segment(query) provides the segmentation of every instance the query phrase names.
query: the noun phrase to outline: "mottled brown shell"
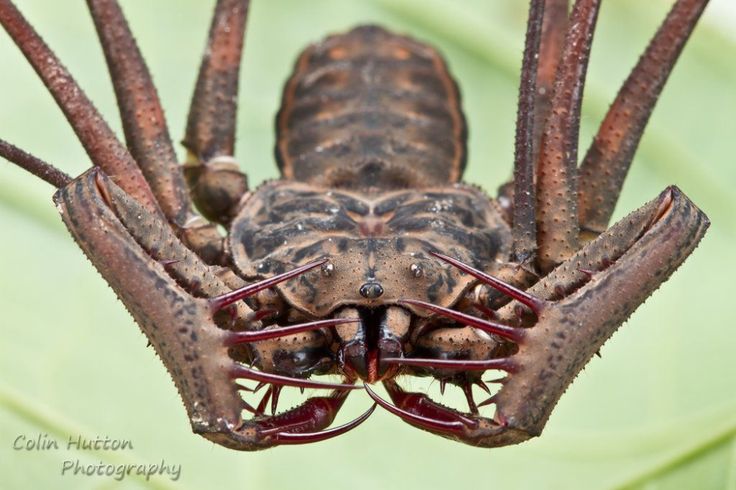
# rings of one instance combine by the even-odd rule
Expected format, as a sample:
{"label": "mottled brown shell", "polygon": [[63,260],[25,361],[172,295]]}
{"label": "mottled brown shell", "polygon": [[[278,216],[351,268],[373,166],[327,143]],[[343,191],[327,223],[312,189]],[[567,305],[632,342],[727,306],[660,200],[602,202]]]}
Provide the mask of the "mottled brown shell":
{"label": "mottled brown shell", "polygon": [[[362,26],[344,34],[334,35],[308,47],[300,56],[284,90],[282,106],[277,117],[276,154],[284,180],[263,185],[245,201],[230,230],[230,247],[236,268],[247,278],[265,277],[317,259],[329,258],[329,264],[277,288],[289,304],[315,317],[325,317],[342,305],[378,306],[394,304],[400,299],[419,299],[448,307],[456,302],[474,280],[430,256],[431,251],[447,253],[485,270],[492,269],[496,259],[508,256],[509,230],[488,196],[474,188],[459,184],[466,158],[466,130],[458,89],[440,55],[432,47],[374,26]],[[428,312],[421,310],[414,313],[426,316]]]}
{"label": "mottled brown shell", "polygon": [[444,306],[452,306],[473,281],[471,277],[429,255],[430,250],[449,253],[469,264],[486,269],[492,268],[496,258],[507,257],[509,230],[486,195],[473,187],[458,184],[445,188],[395,191],[372,194],[342,190],[329,191],[306,184],[277,181],[263,185],[245,202],[243,210],[233,223],[230,236],[230,246],[237,269],[245,277],[266,277],[319,258],[328,258],[330,262],[318,270],[301,276],[300,280],[276,286],[284,298],[295,307],[317,317],[324,317],[343,304],[372,306],[393,304],[400,299],[418,299]]}

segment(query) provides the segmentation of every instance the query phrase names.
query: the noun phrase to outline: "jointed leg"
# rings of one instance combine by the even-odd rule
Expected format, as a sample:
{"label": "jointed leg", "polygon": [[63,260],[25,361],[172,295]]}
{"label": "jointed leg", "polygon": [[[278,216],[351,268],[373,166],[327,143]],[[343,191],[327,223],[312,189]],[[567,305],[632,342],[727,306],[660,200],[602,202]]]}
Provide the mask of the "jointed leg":
{"label": "jointed leg", "polygon": [[[515,145],[512,221],[513,225],[513,244],[512,261],[523,264],[530,268],[536,268],[537,239],[536,184],[536,171],[540,142],[545,123],[549,115],[554,82],[565,39],[568,16],[568,0],[531,0],[529,11],[524,53],[521,73]],[[508,188],[509,184],[505,184],[501,192]]]}
{"label": "jointed leg", "polygon": [[589,232],[589,239],[606,230],[634,154],[646,125],[666,81],[694,27],[709,0],[678,0],[673,7],[619,92],[603,121],[597,134],[580,167],[579,192],[579,215],[581,231]]}
{"label": "jointed leg", "polygon": [[577,188],[576,184],[578,139],[580,112],[587,64],[599,7],[599,0],[577,0],[572,11],[564,47],[557,71],[550,115],[546,122],[541,141],[537,174],[538,263],[542,272],[547,272],[568,258],[577,251],[579,230],[577,212]]}
{"label": "jointed leg", "polygon": [[208,42],[202,62],[190,109],[185,138],[183,142],[190,154],[189,162],[184,172],[192,190],[192,196],[199,209],[209,219],[226,225],[231,220],[241,197],[247,190],[247,181],[233,159],[234,151],[239,73],[249,0],[218,0],[210,29]]}
{"label": "jointed leg", "polygon": [[62,110],[93,163],[98,166],[129,194],[138,200],[150,211],[160,214],[160,209],[148,184],[133,158],[125,147],[117,138],[94,106],[55,55],[17,9],[10,0],[0,0],[0,22],[34,68]]}
{"label": "jointed leg", "polygon": [[183,226],[189,216],[191,207],[186,185],[170,138],[163,110],[149,72],[121,9],[116,0],[88,0],[88,5],[102,45],[116,95],[128,148],[147,179],[167,219],[178,226]]}
{"label": "jointed leg", "polygon": [[177,160],[160,102],[149,72],[121,9],[116,0],[87,0],[103,48],[118,102],[128,147],[150,185],[167,219],[175,228],[179,236],[208,263],[224,263],[222,239],[215,226],[193,213],[192,206],[182,169]]}
{"label": "jointed leg", "polygon": [[[9,1],[0,1],[0,20],[40,74],[78,134],[95,164],[116,175],[116,181],[130,190],[128,194],[95,167],[74,180],[48,164],[0,140],[0,154],[60,189],[54,197],[70,232],[137,321],[174,379],[190,416],[195,431],[216,442],[244,451],[284,444],[312,442],[340,435],[365,421],[375,407],[347,425],[328,429],[349,391],[360,388],[350,384],[320,382],[259,371],[238,362],[253,360],[253,349],[245,349],[236,357],[231,357],[231,349],[247,344],[356,321],[352,319],[332,319],[284,327],[272,326],[264,330],[258,322],[259,312],[252,312],[242,299],[320,266],[322,262],[312,263],[232,291],[216,272],[179,240],[174,231],[187,238],[190,210],[187,195],[176,195],[182,188],[160,105],[144,64],[117,4],[110,0],[89,0],[115,81],[128,141],[150,177],[174,227],[169,227],[140,169],[63,67]],[[329,397],[312,397],[298,407],[270,418],[261,414],[244,421],[242,411],[251,409],[240,396],[239,378],[271,384],[274,394],[284,386],[334,390]]]}
{"label": "jointed leg", "polygon": [[534,264],[536,257],[536,211],[534,143],[535,139],[535,101],[537,90],[537,70],[545,7],[545,0],[531,0],[520,81],[519,100],[516,125],[514,175],[513,225],[513,251],[511,259],[516,262]]}
{"label": "jointed leg", "polygon": [[535,164],[538,160],[539,145],[546,120],[549,117],[556,73],[564,45],[568,22],[569,0],[545,0],[544,13],[538,59],[534,108],[535,119],[534,124],[535,129],[534,148],[533,156]]}
{"label": "jointed leg", "polygon": [[57,188],[67,185],[72,179],[69,175],[51,165],[44,161],[5,141],[0,139],[0,157],[4,158],[33,174]]}

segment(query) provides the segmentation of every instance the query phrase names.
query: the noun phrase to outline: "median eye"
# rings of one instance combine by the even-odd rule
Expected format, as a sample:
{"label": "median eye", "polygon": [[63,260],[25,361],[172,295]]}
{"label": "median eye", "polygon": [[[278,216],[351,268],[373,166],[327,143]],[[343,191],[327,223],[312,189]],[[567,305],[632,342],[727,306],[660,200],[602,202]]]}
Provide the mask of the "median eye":
{"label": "median eye", "polygon": [[380,297],[384,292],[384,290],[380,283],[374,282],[369,282],[362,285],[359,291],[361,295],[365,298],[370,299],[374,299]]}

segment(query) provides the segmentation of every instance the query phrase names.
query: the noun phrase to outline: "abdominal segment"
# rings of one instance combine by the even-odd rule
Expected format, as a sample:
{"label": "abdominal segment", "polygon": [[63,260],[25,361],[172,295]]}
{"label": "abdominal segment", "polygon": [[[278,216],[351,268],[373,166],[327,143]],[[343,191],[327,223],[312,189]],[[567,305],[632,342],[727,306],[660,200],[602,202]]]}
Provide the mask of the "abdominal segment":
{"label": "abdominal segment", "polygon": [[307,48],[298,59],[293,74],[285,86],[281,108],[277,117],[277,138],[276,155],[283,178],[326,185],[335,188],[360,188],[375,187],[385,189],[438,186],[459,181],[465,165],[466,149],[466,129],[457,87],[440,55],[431,47],[407,37],[393,34],[377,26],[362,26],[344,34],[332,36]]}

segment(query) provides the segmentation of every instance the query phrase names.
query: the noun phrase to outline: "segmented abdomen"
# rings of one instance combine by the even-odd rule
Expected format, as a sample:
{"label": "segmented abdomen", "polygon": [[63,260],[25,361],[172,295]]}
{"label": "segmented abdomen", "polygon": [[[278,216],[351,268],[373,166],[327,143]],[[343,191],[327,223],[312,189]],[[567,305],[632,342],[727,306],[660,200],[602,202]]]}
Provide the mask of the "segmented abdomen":
{"label": "segmented abdomen", "polygon": [[277,117],[277,137],[276,156],[284,178],[336,187],[359,188],[372,187],[389,188],[443,185],[460,180],[465,162],[466,130],[457,87],[440,55],[430,47],[406,37],[392,34],[377,26],[362,26],[344,34],[332,36],[307,48],[301,55],[284,90],[282,106]]}

